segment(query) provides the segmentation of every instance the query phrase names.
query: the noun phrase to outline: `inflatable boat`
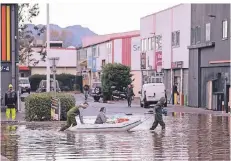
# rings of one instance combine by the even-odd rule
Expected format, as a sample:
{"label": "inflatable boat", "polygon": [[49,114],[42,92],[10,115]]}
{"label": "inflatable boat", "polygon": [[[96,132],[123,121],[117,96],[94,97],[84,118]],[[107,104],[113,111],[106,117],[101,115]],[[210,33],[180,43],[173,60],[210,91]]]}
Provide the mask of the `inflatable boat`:
{"label": "inflatable boat", "polygon": [[128,131],[133,128],[141,124],[143,122],[139,119],[134,119],[132,120],[131,120],[124,122],[112,124],[111,123],[99,124],[79,124],[76,126],[68,128],[67,131],[76,132],[123,132]]}

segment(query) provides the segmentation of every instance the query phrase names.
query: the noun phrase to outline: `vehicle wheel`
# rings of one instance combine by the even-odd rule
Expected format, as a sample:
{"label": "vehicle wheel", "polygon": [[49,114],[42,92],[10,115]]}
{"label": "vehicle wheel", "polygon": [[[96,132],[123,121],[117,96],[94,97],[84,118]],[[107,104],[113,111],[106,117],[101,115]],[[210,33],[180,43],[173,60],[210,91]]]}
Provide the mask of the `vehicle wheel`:
{"label": "vehicle wheel", "polygon": [[100,100],[100,96],[94,96],[94,101],[98,102]]}
{"label": "vehicle wheel", "polygon": [[28,94],[30,94],[30,91],[28,91]]}
{"label": "vehicle wheel", "polygon": [[23,94],[23,91],[21,91],[21,94]]}
{"label": "vehicle wheel", "polygon": [[150,105],[146,102],[144,102],[144,108],[148,108],[149,106]]}
{"label": "vehicle wheel", "polygon": [[143,107],[143,105],[140,100],[140,107]]}

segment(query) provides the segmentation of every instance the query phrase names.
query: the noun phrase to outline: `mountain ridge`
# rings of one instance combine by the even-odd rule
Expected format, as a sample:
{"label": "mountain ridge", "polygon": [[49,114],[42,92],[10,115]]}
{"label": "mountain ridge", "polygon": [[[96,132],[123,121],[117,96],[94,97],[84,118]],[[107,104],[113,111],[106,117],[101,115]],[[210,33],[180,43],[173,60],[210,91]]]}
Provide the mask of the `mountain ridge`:
{"label": "mountain ridge", "polygon": [[[50,37],[51,41],[63,41],[63,47],[73,46],[76,47],[81,45],[82,44],[81,39],[84,37],[93,36],[98,35],[87,27],[84,27],[80,25],[73,25],[65,27],[63,27],[63,28],[56,24],[50,24]],[[37,34],[38,32],[33,28],[36,26],[40,28],[47,25],[40,24],[36,25],[32,24],[27,24],[27,30],[30,30],[37,40],[45,40],[46,38],[46,34],[44,33],[39,36]]]}

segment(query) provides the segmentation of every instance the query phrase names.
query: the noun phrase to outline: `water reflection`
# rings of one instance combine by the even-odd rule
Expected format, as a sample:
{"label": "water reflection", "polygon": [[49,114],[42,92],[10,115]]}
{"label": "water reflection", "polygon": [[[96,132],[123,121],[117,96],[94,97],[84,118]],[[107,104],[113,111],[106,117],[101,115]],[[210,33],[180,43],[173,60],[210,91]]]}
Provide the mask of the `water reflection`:
{"label": "water reflection", "polygon": [[226,117],[207,115],[185,114],[178,114],[180,113],[164,117],[166,124],[166,130],[162,131],[158,126],[155,132],[149,132],[148,130],[153,120],[151,119],[134,129],[134,132],[123,132],[118,133],[114,132],[110,133],[83,133],[75,134],[71,133],[57,132],[58,127],[40,126],[10,126],[2,125],[1,130],[1,154],[7,157],[11,160],[29,161],[34,160],[56,160],[60,161],[67,160],[77,160],[75,159],[100,161],[107,160],[163,160],[219,160],[230,160],[230,117]]}

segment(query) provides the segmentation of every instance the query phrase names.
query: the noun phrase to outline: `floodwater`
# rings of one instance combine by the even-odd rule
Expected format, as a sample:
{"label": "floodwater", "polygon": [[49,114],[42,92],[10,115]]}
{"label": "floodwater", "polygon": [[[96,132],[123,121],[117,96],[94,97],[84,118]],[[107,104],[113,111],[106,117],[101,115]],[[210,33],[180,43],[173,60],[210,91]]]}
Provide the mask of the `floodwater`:
{"label": "floodwater", "polygon": [[176,116],[171,115],[164,117],[166,124],[166,128],[165,132],[162,132],[160,126],[157,127],[156,132],[150,132],[148,130],[152,122],[152,118],[146,121],[131,132],[103,133],[85,133],[73,134],[61,132],[57,132],[58,127],[39,126],[35,127],[23,125],[13,127],[2,125],[1,130],[1,154],[13,161],[15,160],[24,161],[38,161],[42,160],[51,161],[79,160],[84,161],[102,161],[106,160],[125,161],[153,161],[155,160],[162,161],[176,160],[174,161],[185,160],[197,161],[212,160],[231,160],[230,130],[231,126],[230,117],[177,113]]}

